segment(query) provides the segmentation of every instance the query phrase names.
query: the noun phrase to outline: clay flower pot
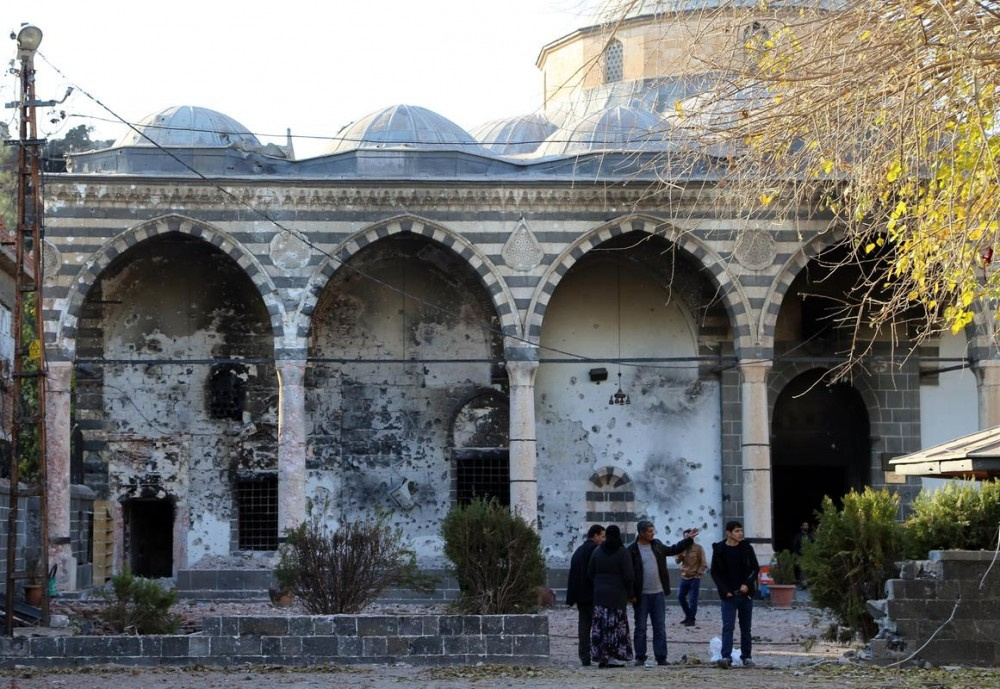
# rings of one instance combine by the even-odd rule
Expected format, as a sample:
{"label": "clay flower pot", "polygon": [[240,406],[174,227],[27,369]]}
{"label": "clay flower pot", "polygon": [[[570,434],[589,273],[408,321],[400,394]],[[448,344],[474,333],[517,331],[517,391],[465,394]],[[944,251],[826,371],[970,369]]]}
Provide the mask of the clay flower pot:
{"label": "clay flower pot", "polygon": [[42,598],[42,584],[31,583],[33,584],[25,584],[23,588],[24,592],[25,600],[29,605],[37,606],[41,604]]}
{"label": "clay flower pot", "polygon": [[786,584],[775,584],[773,583],[769,585],[770,596],[772,607],[779,609],[792,609],[796,588],[794,584],[790,585]]}

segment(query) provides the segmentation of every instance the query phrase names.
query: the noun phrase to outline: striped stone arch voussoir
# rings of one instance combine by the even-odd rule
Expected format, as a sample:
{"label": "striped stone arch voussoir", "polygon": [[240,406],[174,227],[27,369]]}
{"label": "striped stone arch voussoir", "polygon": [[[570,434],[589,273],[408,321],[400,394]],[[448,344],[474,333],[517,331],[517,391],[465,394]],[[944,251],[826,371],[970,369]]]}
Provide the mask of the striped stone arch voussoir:
{"label": "striped stone arch voussoir", "polygon": [[772,282],[762,309],[757,339],[763,349],[773,350],[776,324],[781,305],[793,281],[812,259],[817,257],[824,251],[835,246],[843,240],[845,235],[841,229],[822,233],[803,243],[781,269]]}
{"label": "striped stone arch voussoir", "polygon": [[724,260],[704,243],[690,232],[678,230],[664,221],[650,217],[632,216],[610,222],[584,235],[565,250],[546,272],[529,307],[527,321],[527,337],[533,342],[539,342],[545,311],[556,288],[571,267],[592,249],[614,237],[635,231],[662,236],[695,258],[702,270],[711,275],[729,314],[737,349],[751,335],[750,313],[745,295],[726,269]]}
{"label": "striped stone arch voussoir", "polygon": [[171,233],[178,233],[201,239],[216,247],[235,261],[254,284],[268,311],[275,341],[284,336],[283,306],[274,285],[264,269],[248,250],[224,232],[199,221],[174,214],[147,221],[120,234],[102,246],[84,265],[70,288],[59,329],[61,347],[67,352],[75,352],[75,341],[80,313],[88,293],[104,270],[118,257],[147,239]]}
{"label": "striped stone arch voussoir", "polygon": [[513,297],[495,267],[482,252],[469,241],[455,232],[425,219],[408,215],[384,220],[361,231],[341,244],[320,266],[309,282],[302,299],[297,317],[297,336],[302,339],[308,338],[311,318],[319,298],[332,276],[360,250],[389,236],[405,232],[423,236],[449,249],[462,258],[479,277],[482,285],[488,292],[500,321],[502,332],[505,336],[520,337],[520,327]]}

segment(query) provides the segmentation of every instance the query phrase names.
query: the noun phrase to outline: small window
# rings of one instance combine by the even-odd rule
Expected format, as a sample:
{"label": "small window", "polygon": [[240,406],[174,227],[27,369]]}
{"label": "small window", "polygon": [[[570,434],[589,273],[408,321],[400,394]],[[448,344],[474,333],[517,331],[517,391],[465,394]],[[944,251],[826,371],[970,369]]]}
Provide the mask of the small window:
{"label": "small window", "polygon": [[217,419],[230,419],[238,421],[242,421],[246,398],[247,367],[237,364],[217,364],[212,366],[209,378],[208,410],[210,418]]}
{"label": "small window", "polygon": [[456,500],[459,505],[467,505],[474,499],[496,500],[499,505],[510,506],[510,490],[509,455],[508,450],[491,450],[481,451],[456,451]]}
{"label": "small window", "polygon": [[617,82],[623,80],[623,47],[620,41],[616,40],[612,40],[608,45],[605,52],[604,61],[604,83],[610,83]]}
{"label": "small window", "polygon": [[266,475],[236,480],[236,504],[238,520],[238,549],[253,551],[275,551],[278,546],[278,484],[276,475]]}

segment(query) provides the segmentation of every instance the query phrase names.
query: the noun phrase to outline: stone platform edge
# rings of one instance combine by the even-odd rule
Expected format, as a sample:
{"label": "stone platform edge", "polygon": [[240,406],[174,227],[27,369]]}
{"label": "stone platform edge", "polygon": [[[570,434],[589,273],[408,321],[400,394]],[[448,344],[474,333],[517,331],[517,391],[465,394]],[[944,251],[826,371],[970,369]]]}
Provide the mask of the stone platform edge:
{"label": "stone platform edge", "polygon": [[186,635],[51,636],[0,638],[0,666],[69,667],[104,665],[143,666],[229,665],[258,664],[293,666],[402,663],[427,666],[484,663],[509,664],[539,664],[549,661],[548,617],[543,615],[323,615],[319,616],[235,616],[205,617],[202,632]]}

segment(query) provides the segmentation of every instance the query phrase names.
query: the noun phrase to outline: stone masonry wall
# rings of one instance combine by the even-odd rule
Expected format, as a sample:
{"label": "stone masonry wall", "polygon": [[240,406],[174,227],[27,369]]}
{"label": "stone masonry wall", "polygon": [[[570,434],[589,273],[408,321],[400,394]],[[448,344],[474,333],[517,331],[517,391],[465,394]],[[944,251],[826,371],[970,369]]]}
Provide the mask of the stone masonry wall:
{"label": "stone masonry wall", "polygon": [[931,551],[929,560],[904,562],[901,569],[901,578],[888,581],[885,589],[886,599],[869,602],[869,607],[882,629],[871,643],[872,660],[885,664],[913,657],[934,664],[992,666],[1000,665],[1000,567],[991,567],[995,553],[980,551]]}
{"label": "stone masonry wall", "polygon": [[544,615],[434,615],[368,616],[334,615],[330,616],[269,617],[245,616],[205,618],[202,633],[187,635],[25,637],[0,638],[0,667],[31,666],[52,668],[111,664],[132,666],[260,664],[294,666],[329,664],[361,664],[406,663],[417,665],[440,665],[485,663],[516,664],[538,664],[549,658],[548,618]]}

